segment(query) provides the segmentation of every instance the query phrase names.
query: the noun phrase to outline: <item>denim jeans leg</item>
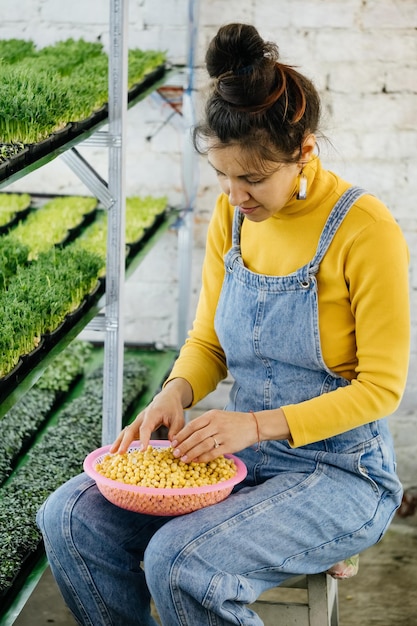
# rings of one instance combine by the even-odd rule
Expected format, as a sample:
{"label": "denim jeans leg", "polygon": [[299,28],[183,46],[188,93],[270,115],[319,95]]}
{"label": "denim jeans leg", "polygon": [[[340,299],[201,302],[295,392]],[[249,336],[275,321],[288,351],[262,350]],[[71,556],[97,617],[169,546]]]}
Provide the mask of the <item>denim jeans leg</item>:
{"label": "denim jeans leg", "polygon": [[335,563],[361,551],[377,542],[384,532],[401,500],[401,489],[389,471],[391,464],[378,436],[361,447],[348,445],[350,452],[329,452],[313,449],[292,449],[284,443],[263,442],[259,451],[250,448],[240,453],[248,468],[248,476],[244,485],[224,501],[196,512],[175,518],[141,515],[115,507],[101,495],[93,481],[83,474],[66,483],[50,496],[38,513],[38,523],[43,533],[47,555],[54,575],[63,595],[79,624],[87,626],[156,626],[149,609],[151,593],[164,626],[224,626],[228,624],[260,626],[261,621],[249,607],[262,591],[280,584],[287,578],[298,574],[325,571]]}
{"label": "denim jeans leg", "polygon": [[49,497],[38,512],[37,521],[44,537],[45,547],[51,570],[66,602],[78,623],[87,626],[157,626],[150,614],[150,596],[141,565],[144,550],[151,536],[169,518],[162,518],[139,515],[119,508],[108,502],[100,493],[91,479],[83,474],[68,481]]}
{"label": "denim jeans leg", "polygon": [[314,472],[307,474],[292,472],[284,473],[254,487],[243,488],[218,504],[171,521],[155,533],[146,550],[144,559],[147,582],[164,626],[225,626],[229,624],[260,626],[262,622],[249,606],[264,590],[280,584],[286,579],[297,574],[316,573],[327,570],[333,564],[374,544],[382,534],[397,504],[384,494],[377,493],[368,481],[339,469],[318,463]]}

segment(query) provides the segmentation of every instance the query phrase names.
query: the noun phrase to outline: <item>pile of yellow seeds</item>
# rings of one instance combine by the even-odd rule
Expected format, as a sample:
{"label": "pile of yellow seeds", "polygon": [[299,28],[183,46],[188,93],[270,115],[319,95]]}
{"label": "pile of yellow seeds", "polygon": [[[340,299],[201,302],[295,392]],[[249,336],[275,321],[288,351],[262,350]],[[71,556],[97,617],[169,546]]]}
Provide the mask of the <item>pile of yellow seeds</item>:
{"label": "pile of yellow seeds", "polygon": [[150,446],[144,451],[135,449],[123,454],[106,454],[101,463],[97,463],[95,467],[96,471],[108,478],[122,483],[145,487],[162,488],[176,488],[197,487],[215,484],[232,478],[236,473],[236,466],[232,459],[221,456],[207,463],[192,462],[186,463],[174,457],[172,447],[155,447]]}

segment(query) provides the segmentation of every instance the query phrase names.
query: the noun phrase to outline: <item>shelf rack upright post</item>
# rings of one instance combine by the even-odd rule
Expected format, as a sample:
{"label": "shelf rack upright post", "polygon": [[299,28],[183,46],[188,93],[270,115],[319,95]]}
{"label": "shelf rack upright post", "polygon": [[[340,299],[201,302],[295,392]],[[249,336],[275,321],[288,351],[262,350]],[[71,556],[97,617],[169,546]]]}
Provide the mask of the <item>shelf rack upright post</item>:
{"label": "shelf rack upright post", "polygon": [[191,272],[191,261],[193,241],[193,216],[197,191],[197,164],[190,136],[190,128],[195,124],[195,96],[194,73],[200,4],[199,0],[188,0],[186,85],[183,94],[183,104],[182,108],[184,135],[183,155],[184,209],[181,224],[178,233],[179,279],[178,335],[178,347],[182,345],[186,339],[190,321],[189,315]]}
{"label": "shelf rack upright post", "polygon": [[109,190],[114,202],[108,210],[108,222],[106,282],[105,335],[102,441],[104,445],[111,443],[122,428],[123,355],[124,342],[123,331],[123,293],[125,266],[125,208],[126,200],[125,177],[126,147],[127,87],[128,50],[127,45],[128,13],[128,0],[110,0],[110,43],[109,66],[109,135],[111,140],[109,147]]}

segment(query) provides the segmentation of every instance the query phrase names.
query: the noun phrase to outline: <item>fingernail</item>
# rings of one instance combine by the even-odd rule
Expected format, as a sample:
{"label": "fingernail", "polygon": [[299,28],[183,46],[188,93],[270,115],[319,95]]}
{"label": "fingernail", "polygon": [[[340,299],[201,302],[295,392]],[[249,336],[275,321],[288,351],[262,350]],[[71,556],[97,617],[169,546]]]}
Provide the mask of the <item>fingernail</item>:
{"label": "fingernail", "polygon": [[183,462],[187,462],[188,458],[188,457],[189,456],[186,455],[182,456],[180,460]]}
{"label": "fingernail", "polygon": [[178,445],[178,442],[175,438],[172,442],[171,440],[171,447],[174,448]]}
{"label": "fingernail", "polygon": [[173,454],[175,457],[179,457],[181,454],[180,450],[179,449],[175,449],[173,452]]}

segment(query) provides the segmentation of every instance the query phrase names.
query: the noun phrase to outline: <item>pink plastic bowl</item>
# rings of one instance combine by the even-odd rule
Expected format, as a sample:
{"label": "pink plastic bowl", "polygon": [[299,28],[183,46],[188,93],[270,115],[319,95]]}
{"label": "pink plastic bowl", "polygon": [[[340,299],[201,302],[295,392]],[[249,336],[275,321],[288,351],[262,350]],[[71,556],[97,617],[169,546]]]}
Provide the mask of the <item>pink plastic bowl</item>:
{"label": "pink plastic bowl", "polygon": [[[234,455],[226,454],[226,458],[232,459],[236,466],[238,472],[231,478],[217,484],[197,487],[179,488],[155,488],[130,485],[107,478],[95,470],[95,466],[102,461],[105,455],[109,452],[110,446],[104,446],[90,453],[84,461],[84,470],[90,477],[94,479],[100,492],[112,503],[127,510],[153,515],[168,516],[182,515],[213,504],[225,499],[231,492],[234,486],[243,480],[247,474],[247,469],[244,463]],[[167,447],[171,445],[169,441],[154,440],[149,443],[154,447]],[[140,449],[140,442],[132,442],[129,450]]]}

